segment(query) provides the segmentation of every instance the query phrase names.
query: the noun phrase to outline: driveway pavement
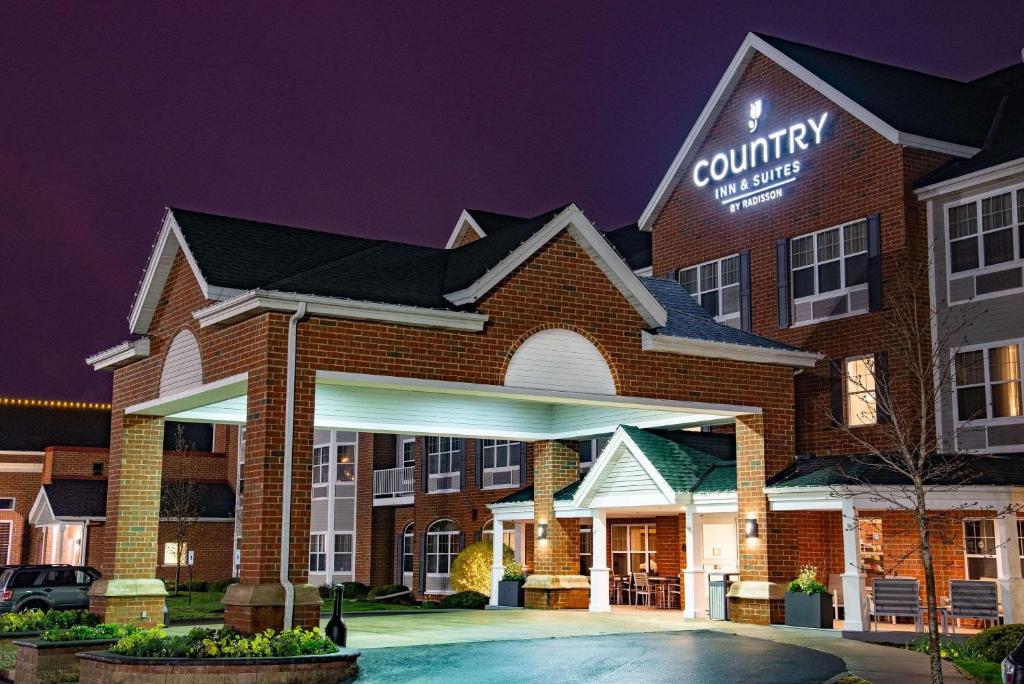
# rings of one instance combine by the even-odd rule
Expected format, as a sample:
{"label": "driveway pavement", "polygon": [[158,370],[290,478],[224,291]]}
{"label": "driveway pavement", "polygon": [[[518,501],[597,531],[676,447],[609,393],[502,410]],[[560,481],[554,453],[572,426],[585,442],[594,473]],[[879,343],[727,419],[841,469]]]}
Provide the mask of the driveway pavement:
{"label": "driveway pavement", "polygon": [[751,681],[761,683],[821,684],[847,669],[842,660],[824,652],[747,637],[702,630],[683,632],[635,634],[483,642],[364,650],[359,662],[359,684],[394,682],[556,682],[569,684],[579,682],[732,682]]}

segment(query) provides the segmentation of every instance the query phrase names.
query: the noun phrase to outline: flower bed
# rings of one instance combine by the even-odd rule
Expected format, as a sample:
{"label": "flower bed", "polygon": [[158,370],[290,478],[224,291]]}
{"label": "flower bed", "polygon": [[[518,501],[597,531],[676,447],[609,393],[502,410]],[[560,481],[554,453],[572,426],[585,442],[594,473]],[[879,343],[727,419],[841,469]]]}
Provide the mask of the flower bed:
{"label": "flower bed", "polygon": [[41,631],[53,629],[65,629],[80,625],[95,625],[101,621],[99,617],[86,611],[77,610],[67,611],[50,611],[45,613],[39,610],[34,609],[18,613],[7,613],[0,615],[0,677],[14,681],[16,677],[17,647],[14,642],[39,636]]}
{"label": "flower bed", "polygon": [[248,637],[229,629],[197,628],[182,636],[169,636],[161,629],[142,630],[125,636],[108,650],[79,655],[80,681],[84,684],[152,677],[160,677],[161,681],[200,684],[258,674],[260,682],[266,684],[293,682],[325,684],[350,680],[356,676],[358,652],[339,648],[325,637],[319,629],[305,630],[298,628],[277,633],[270,630]]}

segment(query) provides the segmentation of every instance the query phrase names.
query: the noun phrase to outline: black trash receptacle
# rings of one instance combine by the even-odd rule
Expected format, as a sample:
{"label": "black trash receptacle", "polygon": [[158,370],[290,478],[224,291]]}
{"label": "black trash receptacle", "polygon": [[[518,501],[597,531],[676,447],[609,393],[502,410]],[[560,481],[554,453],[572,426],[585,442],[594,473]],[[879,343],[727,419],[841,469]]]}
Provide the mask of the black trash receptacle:
{"label": "black trash receptacle", "polygon": [[728,594],[730,585],[735,581],[736,574],[731,573],[709,573],[708,606],[708,611],[709,619],[714,620],[728,620]]}

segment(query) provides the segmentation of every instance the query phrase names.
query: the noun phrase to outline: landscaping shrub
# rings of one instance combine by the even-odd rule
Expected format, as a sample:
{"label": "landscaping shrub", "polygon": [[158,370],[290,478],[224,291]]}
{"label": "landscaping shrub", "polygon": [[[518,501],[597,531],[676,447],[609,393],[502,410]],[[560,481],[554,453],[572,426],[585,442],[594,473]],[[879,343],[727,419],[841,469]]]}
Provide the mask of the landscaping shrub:
{"label": "landscaping shrub", "polygon": [[425,609],[436,609],[439,607],[439,603],[437,601],[429,600],[425,600],[421,602],[421,607]]}
{"label": "landscaping shrub", "polygon": [[383,585],[385,586],[375,587],[368,592],[366,598],[371,601],[379,601],[385,603],[393,603],[412,604],[414,600],[411,593],[407,593],[391,598],[381,598],[402,592],[409,592],[409,588],[402,585]]}
{"label": "landscaping shrub", "polygon": [[102,624],[92,626],[81,624],[66,628],[53,628],[43,631],[40,636],[40,640],[54,642],[96,640],[103,639],[120,639],[138,631],[137,627],[130,625]]}
{"label": "landscaping shrub", "polygon": [[194,592],[205,592],[209,590],[209,583],[205,580],[195,580],[185,583],[183,582],[181,587],[182,591],[190,589]]}
{"label": "landscaping shrub", "polygon": [[[490,541],[480,541],[469,545],[453,560],[451,568],[451,581],[452,587],[456,592],[473,591],[489,596],[491,589],[491,571],[493,559],[493,549]],[[503,561],[506,566],[510,563],[515,561],[514,552],[509,546],[503,546]]]}
{"label": "landscaping shrub", "polygon": [[464,591],[452,594],[442,599],[440,603],[440,608],[482,609],[485,607],[489,601],[489,597],[479,592],[473,591]]}
{"label": "landscaping shrub", "polygon": [[991,662],[1000,662],[1014,649],[1024,636],[1024,624],[1007,624],[989,628],[969,638],[964,646],[977,655],[977,659],[985,660]]}
{"label": "landscaping shrub", "polygon": [[787,591],[791,592],[811,594],[820,594],[827,593],[827,586],[817,580],[817,568],[814,566],[806,565],[801,568],[797,578],[789,582],[787,587]]}
{"label": "landscaping shrub", "polygon": [[[370,587],[360,582],[356,582],[343,582],[342,585],[344,588],[344,598],[352,600],[362,600],[366,599],[370,591]],[[331,595],[333,596],[333,591]]]}
{"label": "landscaping shrub", "polygon": [[310,630],[295,628],[281,632],[270,630],[247,637],[229,628],[215,629],[195,628],[183,636],[168,637],[161,628],[134,632],[120,639],[110,650],[116,654],[139,657],[223,658],[293,657],[303,655],[329,654],[337,652],[337,646],[332,642],[317,628]]}
{"label": "landscaping shrub", "polygon": [[208,584],[209,590],[215,592],[224,593],[230,585],[238,582],[238,578],[224,578],[211,581]]}
{"label": "landscaping shrub", "polygon": [[[957,661],[962,660],[978,661],[983,660],[973,648],[965,641],[957,641],[946,639],[939,639],[939,645],[940,657],[947,660]],[[907,649],[926,654],[930,652],[930,645],[927,637],[920,637],[907,644]]]}
{"label": "landscaping shrub", "polygon": [[53,610],[46,612],[36,609],[32,609],[18,613],[7,613],[0,615],[0,633],[35,631],[43,631],[51,629],[65,629],[79,625],[96,626],[100,621],[99,617],[84,610],[71,610],[67,611]]}

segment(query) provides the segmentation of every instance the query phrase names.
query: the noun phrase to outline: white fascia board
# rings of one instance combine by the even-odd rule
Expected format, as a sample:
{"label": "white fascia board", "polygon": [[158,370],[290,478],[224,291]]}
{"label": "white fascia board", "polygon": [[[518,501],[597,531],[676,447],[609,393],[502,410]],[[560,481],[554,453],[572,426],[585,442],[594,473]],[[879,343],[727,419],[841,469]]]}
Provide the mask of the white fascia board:
{"label": "white fascia board", "polygon": [[773,511],[831,510],[842,510],[842,499],[838,494],[838,490],[830,487],[765,487],[764,492]]}
{"label": "white fascia board", "polygon": [[92,366],[94,370],[113,370],[129,364],[137,360],[148,357],[150,353],[150,340],[147,336],[137,340],[129,340],[92,355],[84,360],[87,364]]}
{"label": "white fascia board", "polygon": [[486,237],[486,234],[477,222],[467,210],[463,210],[445,246],[445,249],[452,249],[458,236],[462,231],[463,227],[468,225],[480,238]]}
{"label": "white fascia board", "polygon": [[[842,510],[842,500],[852,501],[852,508],[863,510],[902,510],[913,506],[912,493],[905,487],[893,486],[879,487],[847,486],[839,487],[766,487],[764,491],[773,511]],[[1021,498],[1021,488],[1006,486],[975,486],[935,490],[926,495],[926,505],[931,510],[998,510],[1005,507]],[[902,506],[897,504],[901,499],[906,500]]]}
{"label": "white fascia board", "polygon": [[127,415],[142,415],[167,416],[199,408],[213,403],[246,395],[247,389],[248,372],[238,374],[175,393],[129,406],[123,410]]}
{"label": "white fascia board", "polygon": [[44,456],[46,451],[25,450],[0,450],[0,457],[7,456]]}
{"label": "white fascia board", "polygon": [[192,314],[202,327],[231,323],[262,313],[272,311],[290,313],[296,311],[300,303],[305,302],[308,315],[371,321],[419,327],[438,328],[472,332],[478,332],[482,330],[489,317],[482,314],[381,303],[274,291],[252,290],[196,311]]}
{"label": "white fascia board", "polygon": [[504,504],[496,503],[488,504],[487,507],[492,513],[495,520],[509,521],[520,520],[534,520],[534,506],[533,502],[517,502]]}
{"label": "white fascia board", "polygon": [[43,470],[43,463],[0,463],[0,473],[41,473]]}
{"label": "white fascia board", "polygon": [[664,205],[680,178],[684,168],[698,148],[717,116],[725,106],[725,101],[731,94],[756,51],[764,55],[872,129],[891,143],[940,152],[958,157],[971,157],[981,149],[901,132],[762,39],[749,32],[712,94],[658,187],[639,218],[640,230],[651,230],[655,217]]}
{"label": "white fascia board", "polygon": [[653,266],[649,266],[643,268],[637,269],[633,272],[639,277],[653,277]]}
{"label": "white fascia board", "polygon": [[567,518],[593,518],[593,513],[592,509],[586,508],[576,508],[571,501],[555,501],[554,504],[555,517],[558,519]]}
{"label": "white fascia board", "polygon": [[45,492],[45,488],[41,486],[28,515],[28,520],[29,524],[36,527],[49,524],[56,521],[51,505]]}
{"label": "white fascia board", "polygon": [[446,294],[445,298],[458,306],[474,303],[489,292],[531,256],[548,243],[563,230],[568,230],[604,273],[641,315],[649,327],[659,327],[666,324],[668,314],[607,241],[575,205],[570,205],[471,285],[461,290]]}
{"label": "white fascia board", "polygon": [[918,188],[914,192],[919,200],[928,200],[944,194],[968,190],[976,186],[1001,180],[1019,173],[1024,173],[1024,157],[1014,160]]}
{"label": "white fascia board", "polygon": [[811,352],[763,348],[722,342],[653,334],[643,331],[641,335],[642,349],[646,351],[664,352],[709,358],[725,359],[812,369],[824,356],[820,354]]}
{"label": "white fascia board", "polygon": [[605,496],[602,507],[613,505],[663,505],[677,502],[677,493],[665,480],[661,474],[646,457],[636,443],[620,427],[615,432],[584,478],[572,500],[573,506],[577,508],[590,508],[597,490],[606,478],[606,470],[610,467],[611,457],[622,445],[654,482],[664,499],[656,502],[650,500],[649,495],[641,495],[639,500],[635,494],[624,495],[621,502]]}
{"label": "white fascia board", "polygon": [[711,493],[697,493],[692,495],[691,501],[694,508],[697,513],[734,513],[738,511],[738,496],[736,492],[715,492]]}

